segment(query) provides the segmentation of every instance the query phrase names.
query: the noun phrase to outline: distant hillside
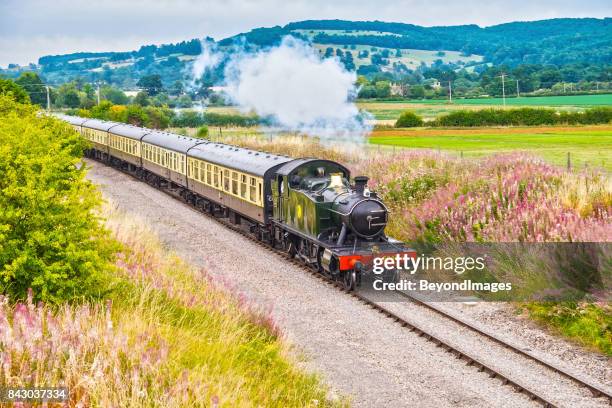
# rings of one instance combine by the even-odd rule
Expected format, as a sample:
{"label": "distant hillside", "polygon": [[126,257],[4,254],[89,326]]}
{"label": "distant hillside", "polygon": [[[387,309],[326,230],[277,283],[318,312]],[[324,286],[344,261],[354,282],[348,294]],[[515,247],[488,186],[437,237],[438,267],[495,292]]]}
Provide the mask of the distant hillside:
{"label": "distant hillside", "polygon": [[517,65],[522,63],[549,64],[589,63],[593,64],[608,63],[612,62],[612,19],[583,18],[585,19],[555,19],[530,22],[515,22],[482,28],[476,25],[441,27],[423,27],[409,24],[381,22],[377,21],[359,22],[336,20],[313,20],[291,23],[283,27],[261,28],[220,41],[221,44],[229,44],[238,37],[244,37],[250,42],[260,45],[269,45],[277,41],[284,35],[292,33],[311,38],[313,42],[321,44],[352,45],[363,45],[395,49],[446,50],[462,52],[467,55],[475,54],[484,56],[485,61],[495,64]]}
{"label": "distant hillside", "polygon": [[[612,64],[612,19],[557,19],[529,22],[517,22],[482,28],[475,25],[440,27],[423,27],[410,24],[373,21],[360,22],[336,20],[313,20],[290,23],[283,27],[259,28],[219,41],[221,49],[243,40],[254,46],[268,46],[278,43],[283,36],[292,35],[311,42],[324,56],[339,56],[347,69],[355,69],[360,74],[383,72],[405,73],[419,69],[444,66],[451,70],[481,71],[492,65],[549,64],[559,66],[582,64],[605,66]],[[18,76],[22,71],[36,69],[49,83],[58,84],[80,77],[83,81],[102,81],[126,88],[134,87],[138,78],[150,74],[160,74],[166,87],[185,79],[189,64],[201,51],[200,40],[194,39],[175,44],[147,45],[131,52],[79,53],[41,57],[37,66],[23,67],[13,66],[6,70],[0,70],[0,74],[11,77]]]}

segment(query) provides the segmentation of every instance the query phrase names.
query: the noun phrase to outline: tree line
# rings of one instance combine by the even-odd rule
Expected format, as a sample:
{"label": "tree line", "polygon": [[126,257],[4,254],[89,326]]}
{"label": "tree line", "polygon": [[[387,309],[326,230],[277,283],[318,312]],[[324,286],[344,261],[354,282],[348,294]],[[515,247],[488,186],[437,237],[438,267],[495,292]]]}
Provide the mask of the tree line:
{"label": "tree line", "polygon": [[[499,66],[489,67],[479,70],[457,69],[453,66],[440,63],[430,67],[421,67],[416,70],[406,70],[402,73],[391,71],[384,72],[377,70],[359,76],[358,81],[360,88],[358,97],[362,99],[400,97],[417,99],[428,98],[448,98],[451,91],[454,97],[473,98],[491,96],[535,96],[606,92],[612,91],[612,66],[595,66],[584,64],[574,64],[561,67],[538,65]],[[399,87],[393,95],[391,84]]]}
{"label": "tree line", "polygon": [[491,109],[473,110],[458,110],[438,117],[432,121],[425,122],[422,117],[411,111],[403,112],[396,122],[394,127],[418,127],[422,126],[443,127],[468,127],[491,126],[531,126],[554,125],[578,125],[607,124],[612,123],[612,107],[596,107],[580,112],[558,112],[552,109],[540,108]]}

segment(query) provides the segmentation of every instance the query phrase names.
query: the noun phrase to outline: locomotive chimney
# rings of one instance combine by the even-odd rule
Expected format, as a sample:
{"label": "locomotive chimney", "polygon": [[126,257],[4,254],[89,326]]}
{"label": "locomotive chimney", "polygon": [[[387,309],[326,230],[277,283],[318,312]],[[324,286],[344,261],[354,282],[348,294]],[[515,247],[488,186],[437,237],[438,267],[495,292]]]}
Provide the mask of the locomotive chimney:
{"label": "locomotive chimney", "polygon": [[355,190],[359,195],[363,195],[366,186],[368,181],[368,177],[364,176],[358,176],[354,178],[355,186]]}

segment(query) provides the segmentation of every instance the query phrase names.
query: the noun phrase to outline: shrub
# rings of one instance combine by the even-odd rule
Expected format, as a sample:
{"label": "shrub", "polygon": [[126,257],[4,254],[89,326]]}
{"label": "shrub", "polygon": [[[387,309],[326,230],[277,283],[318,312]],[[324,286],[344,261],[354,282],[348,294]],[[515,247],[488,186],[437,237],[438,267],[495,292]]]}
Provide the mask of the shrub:
{"label": "shrub", "polygon": [[423,125],[423,118],[411,111],[404,111],[400,116],[395,124],[396,129],[397,128],[418,127]]}
{"label": "shrub", "polygon": [[207,126],[203,126],[198,129],[196,134],[198,138],[204,139],[208,138],[209,131]]}
{"label": "shrub", "polygon": [[550,109],[536,108],[523,108],[503,110],[499,109],[467,110],[459,110],[439,117],[430,124],[437,126],[462,127],[487,126],[534,126],[564,124],[604,124],[612,122],[612,108],[606,107],[599,107],[587,110],[583,113],[577,112],[564,112],[558,113],[554,110]]}
{"label": "shrub", "polygon": [[99,195],[94,186],[85,179],[86,168],[80,164],[81,156],[86,143],[70,126],[56,119],[44,116],[38,116],[35,107],[16,103],[9,97],[0,95],[0,205],[0,293],[16,299],[25,299],[29,287],[33,289],[38,299],[56,303],[61,301],[100,294],[105,286],[107,274],[116,248],[93,212],[100,201]]}

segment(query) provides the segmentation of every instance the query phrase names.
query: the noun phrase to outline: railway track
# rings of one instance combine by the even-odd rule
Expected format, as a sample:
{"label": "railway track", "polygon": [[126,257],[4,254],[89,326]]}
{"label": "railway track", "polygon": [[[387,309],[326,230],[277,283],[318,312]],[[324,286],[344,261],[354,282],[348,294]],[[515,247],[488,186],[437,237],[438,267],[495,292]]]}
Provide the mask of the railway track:
{"label": "railway track", "polygon": [[[224,219],[192,205],[181,197],[176,190],[151,185],[159,190],[180,201],[184,204],[262,247],[266,251],[275,253],[280,257],[327,284],[354,298],[363,304],[375,310],[408,330],[429,341],[461,360],[492,378],[499,379],[501,385],[510,387],[545,407],[556,407],[558,406],[520,380],[511,378],[468,352],[464,351],[444,340],[415,323],[411,322],[378,303],[355,291],[346,291],[341,284],[323,275],[316,270],[297,259],[289,257],[287,253],[259,240],[247,230]],[[492,334],[479,329],[470,323],[456,316],[451,315],[434,305],[401,291],[396,291],[395,293],[456,323],[498,344],[515,353],[533,361],[560,375],[569,379],[581,386],[590,390],[595,398],[605,397],[612,407],[612,394],[606,391],[584,379],[579,378],[550,362],[545,361],[515,345],[511,344]],[[112,166],[116,169],[140,181],[145,182],[132,172]],[[108,166],[103,160],[98,162]]]}

